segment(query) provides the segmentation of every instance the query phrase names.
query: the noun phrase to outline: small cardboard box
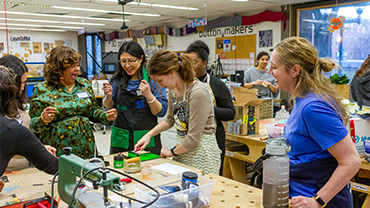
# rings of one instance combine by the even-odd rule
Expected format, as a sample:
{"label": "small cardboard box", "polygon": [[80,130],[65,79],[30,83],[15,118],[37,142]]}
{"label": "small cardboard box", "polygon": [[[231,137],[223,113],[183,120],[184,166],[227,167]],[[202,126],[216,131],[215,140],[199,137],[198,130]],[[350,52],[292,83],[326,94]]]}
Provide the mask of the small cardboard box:
{"label": "small cardboard box", "polygon": [[242,135],[250,135],[259,133],[259,128],[260,112],[259,105],[265,100],[250,100],[250,101],[243,103],[236,103],[234,104],[235,110],[235,117],[233,121],[228,122],[228,126],[227,130],[230,134],[231,133]]}
{"label": "small cardboard box", "polygon": [[[364,152],[365,153],[364,141],[366,140],[370,140],[370,120],[366,119],[356,118],[351,118],[349,123],[347,126],[347,128],[358,152],[361,158],[365,156]],[[354,128],[352,128],[352,125],[353,125]],[[353,124],[351,125],[352,122]]]}
{"label": "small cardboard box", "polygon": [[258,100],[258,99],[257,95],[258,91],[257,89],[249,89],[241,87],[233,87],[233,92],[235,96],[235,99],[237,103],[246,103],[252,100]]}

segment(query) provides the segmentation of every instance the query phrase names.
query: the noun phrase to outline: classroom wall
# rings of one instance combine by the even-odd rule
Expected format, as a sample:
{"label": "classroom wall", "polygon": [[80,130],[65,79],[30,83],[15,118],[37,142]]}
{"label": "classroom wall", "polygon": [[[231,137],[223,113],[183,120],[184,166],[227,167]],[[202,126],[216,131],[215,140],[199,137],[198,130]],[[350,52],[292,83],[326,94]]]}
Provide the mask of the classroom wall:
{"label": "classroom wall", "polygon": [[[65,45],[67,45],[78,51],[77,32],[45,32],[27,31],[9,30],[12,32],[8,33],[9,45],[9,50],[11,54],[15,55],[16,53],[25,59],[28,58],[29,62],[45,62],[45,57],[46,53],[44,50],[44,43],[49,43],[51,48],[52,42],[55,47],[55,40],[63,40]],[[19,36],[26,37],[31,37],[30,41],[21,41],[24,42],[28,42],[30,43],[28,48],[20,47],[20,41],[10,41],[10,37],[21,37]],[[5,30],[0,30],[0,42],[4,42],[4,50],[0,50],[0,57],[2,57],[4,53],[7,53],[6,38],[6,34]],[[33,53],[33,42],[41,42],[42,48],[42,53]],[[30,56],[28,57],[24,57],[26,52]],[[32,55],[29,51],[25,50],[28,49],[32,51]]]}
{"label": "classroom wall", "polygon": [[[171,37],[173,36],[167,36],[167,45],[166,49],[173,51],[185,51],[190,44],[196,40],[202,40],[208,45],[210,49],[209,64],[212,64],[215,59],[215,54],[216,46],[215,41],[216,37],[220,37],[224,34],[224,37],[233,36],[247,35],[252,34],[256,34],[256,54],[262,51],[266,51],[271,54],[274,45],[281,40],[281,26],[282,22],[280,21],[278,22],[264,22],[252,25],[246,26],[241,26],[237,27],[237,32],[231,32],[234,27],[226,27],[216,28],[211,30],[185,36]],[[107,52],[112,51],[117,53],[121,44],[126,41],[130,41],[132,39],[118,39],[111,41],[106,41],[104,50]],[[260,31],[265,31],[268,30],[272,30],[272,45],[269,47],[260,47],[260,39],[259,35]],[[138,38],[139,43],[144,49],[148,48],[146,47],[144,38]],[[151,49],[156,46],[149,46],[150,50]],[[243,27],[243,29],[240,28]]]}

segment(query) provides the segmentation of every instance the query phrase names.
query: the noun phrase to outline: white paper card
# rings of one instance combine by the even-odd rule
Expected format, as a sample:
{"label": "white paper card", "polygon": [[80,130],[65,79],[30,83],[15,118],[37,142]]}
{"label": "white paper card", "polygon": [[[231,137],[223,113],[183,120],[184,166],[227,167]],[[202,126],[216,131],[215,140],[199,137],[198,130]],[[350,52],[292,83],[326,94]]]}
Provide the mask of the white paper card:
{"label": "white paper card", "polygon": [[160,165],[152,167],[151,168],[166,172],[170,174],[178,174],[182,173],[186,171],[190,171],[190,169],[168,163],[165,163]]}

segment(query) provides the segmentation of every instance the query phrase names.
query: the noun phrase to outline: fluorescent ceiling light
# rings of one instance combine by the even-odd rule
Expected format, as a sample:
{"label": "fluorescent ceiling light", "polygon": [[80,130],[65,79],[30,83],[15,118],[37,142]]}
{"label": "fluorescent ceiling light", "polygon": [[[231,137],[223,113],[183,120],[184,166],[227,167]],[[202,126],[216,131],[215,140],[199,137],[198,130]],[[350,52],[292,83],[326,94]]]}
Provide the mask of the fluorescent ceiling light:
{"label": "fluorescent ceiling light", "polygon": [[33,22],[37,22],[50,23],[63,24],[67,24],[82,25],[86,25],[101,26],[105,26],[105,24],[95,23],[76,22],[66,22],[58,21],[42,20],[26,19],[21,19],[5,18],[0,18],[0,20],[5,20],[5,19],[9,21],[16,21]]}
{"label": "fluorescent ceiling light", "polygon": [[[0,13],[14,14],[25,15],[39,16],[50,17],[65,18],[82,19],[100,20],[109,21],[115,21],[122,22],[123,20],[121,19],[117,19],[101,18],[85,17],[81,16],[77,16],[61,15],[42,14],[34,13],[20,12],[6,11],[0,11]],[[126,21],[131,21],[129,20],[124,20]]]}
{"label": "fluorescent ceiling light", "polygon": [[10,27],[6,28],[4,27],[0,27],[0,29],[16,30],[20,30],[33,31],[42,31],[57,32],[66,32],[66,30],[52,29],[38,29],[22,28],[16,28]]}
{"label": "fluorescent ceiling light", "polygon": [[16,26],[31,27],[44,27],[59,28],[64,28],[77,29],[81,29],[81,27],[75,27],[67,26],[63,26],[47,25],[39,25],[27,24],[23,24],[7,23],[8,24],[4,23],[0,23],[0,25],[5,25]]}
{"label": "fluorescent ceiling light", "polygon": [[[199,8],[189,7],[176,6],[168,5],[158,4],[154,4],[139,2],[141,3],[129,2],[131,3],[127,3],[127,4],[139,6],[143,5],[144,6],[155,7],[170,8],[174,9],[189,10],[199,10]],[[113,2],[117,3],[117,0],[98,0],[100,1]]]}
{"label": "fluorescent ceiling light", "polygon": [[[98,12],[105,13],[109,13],[122,14],[122,12],[118,11],[103,10],[93,9],[81,8],[69,7],[55,6],[51,6],[52,8],[59,9],[72,10],[85,11]],[[153,16],[157,17],[161,15],[155,14],[138,13],[130,12],[124,12],[124,14],[134,15],[143,16]]]}
{"label": "fluorescent ceiling light", "polygon": [[249,0],[232,0],[230,1],[243,2],[247,2]]}

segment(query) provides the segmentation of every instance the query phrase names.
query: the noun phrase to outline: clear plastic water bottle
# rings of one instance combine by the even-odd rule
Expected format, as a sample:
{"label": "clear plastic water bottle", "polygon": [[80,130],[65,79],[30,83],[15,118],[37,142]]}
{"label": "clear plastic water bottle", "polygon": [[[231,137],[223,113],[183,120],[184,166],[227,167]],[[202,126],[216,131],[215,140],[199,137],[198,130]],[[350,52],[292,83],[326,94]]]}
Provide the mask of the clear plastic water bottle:
{"label": "clear plastic water bottle", "polygon": [[289,116],[289,112],[285,109],[285,105],[282,105],[280,110],[276,113],[275,120],[279,123],[281,124],[285,124],[286,123]]}
{"label": "clear plastic water bottle", "polygon": [[287,155],[290,149],[289,144],[287,144],[285,138],[282,137],[278,139],[269,139],[265,142],[266,144],[266,153],[273,155],[264,161],[263,162],[263,183],[262,187],[263,193],[263,204],[264,208],[275,208],[279,207],[284,208],[289,208],[289,158]]}

